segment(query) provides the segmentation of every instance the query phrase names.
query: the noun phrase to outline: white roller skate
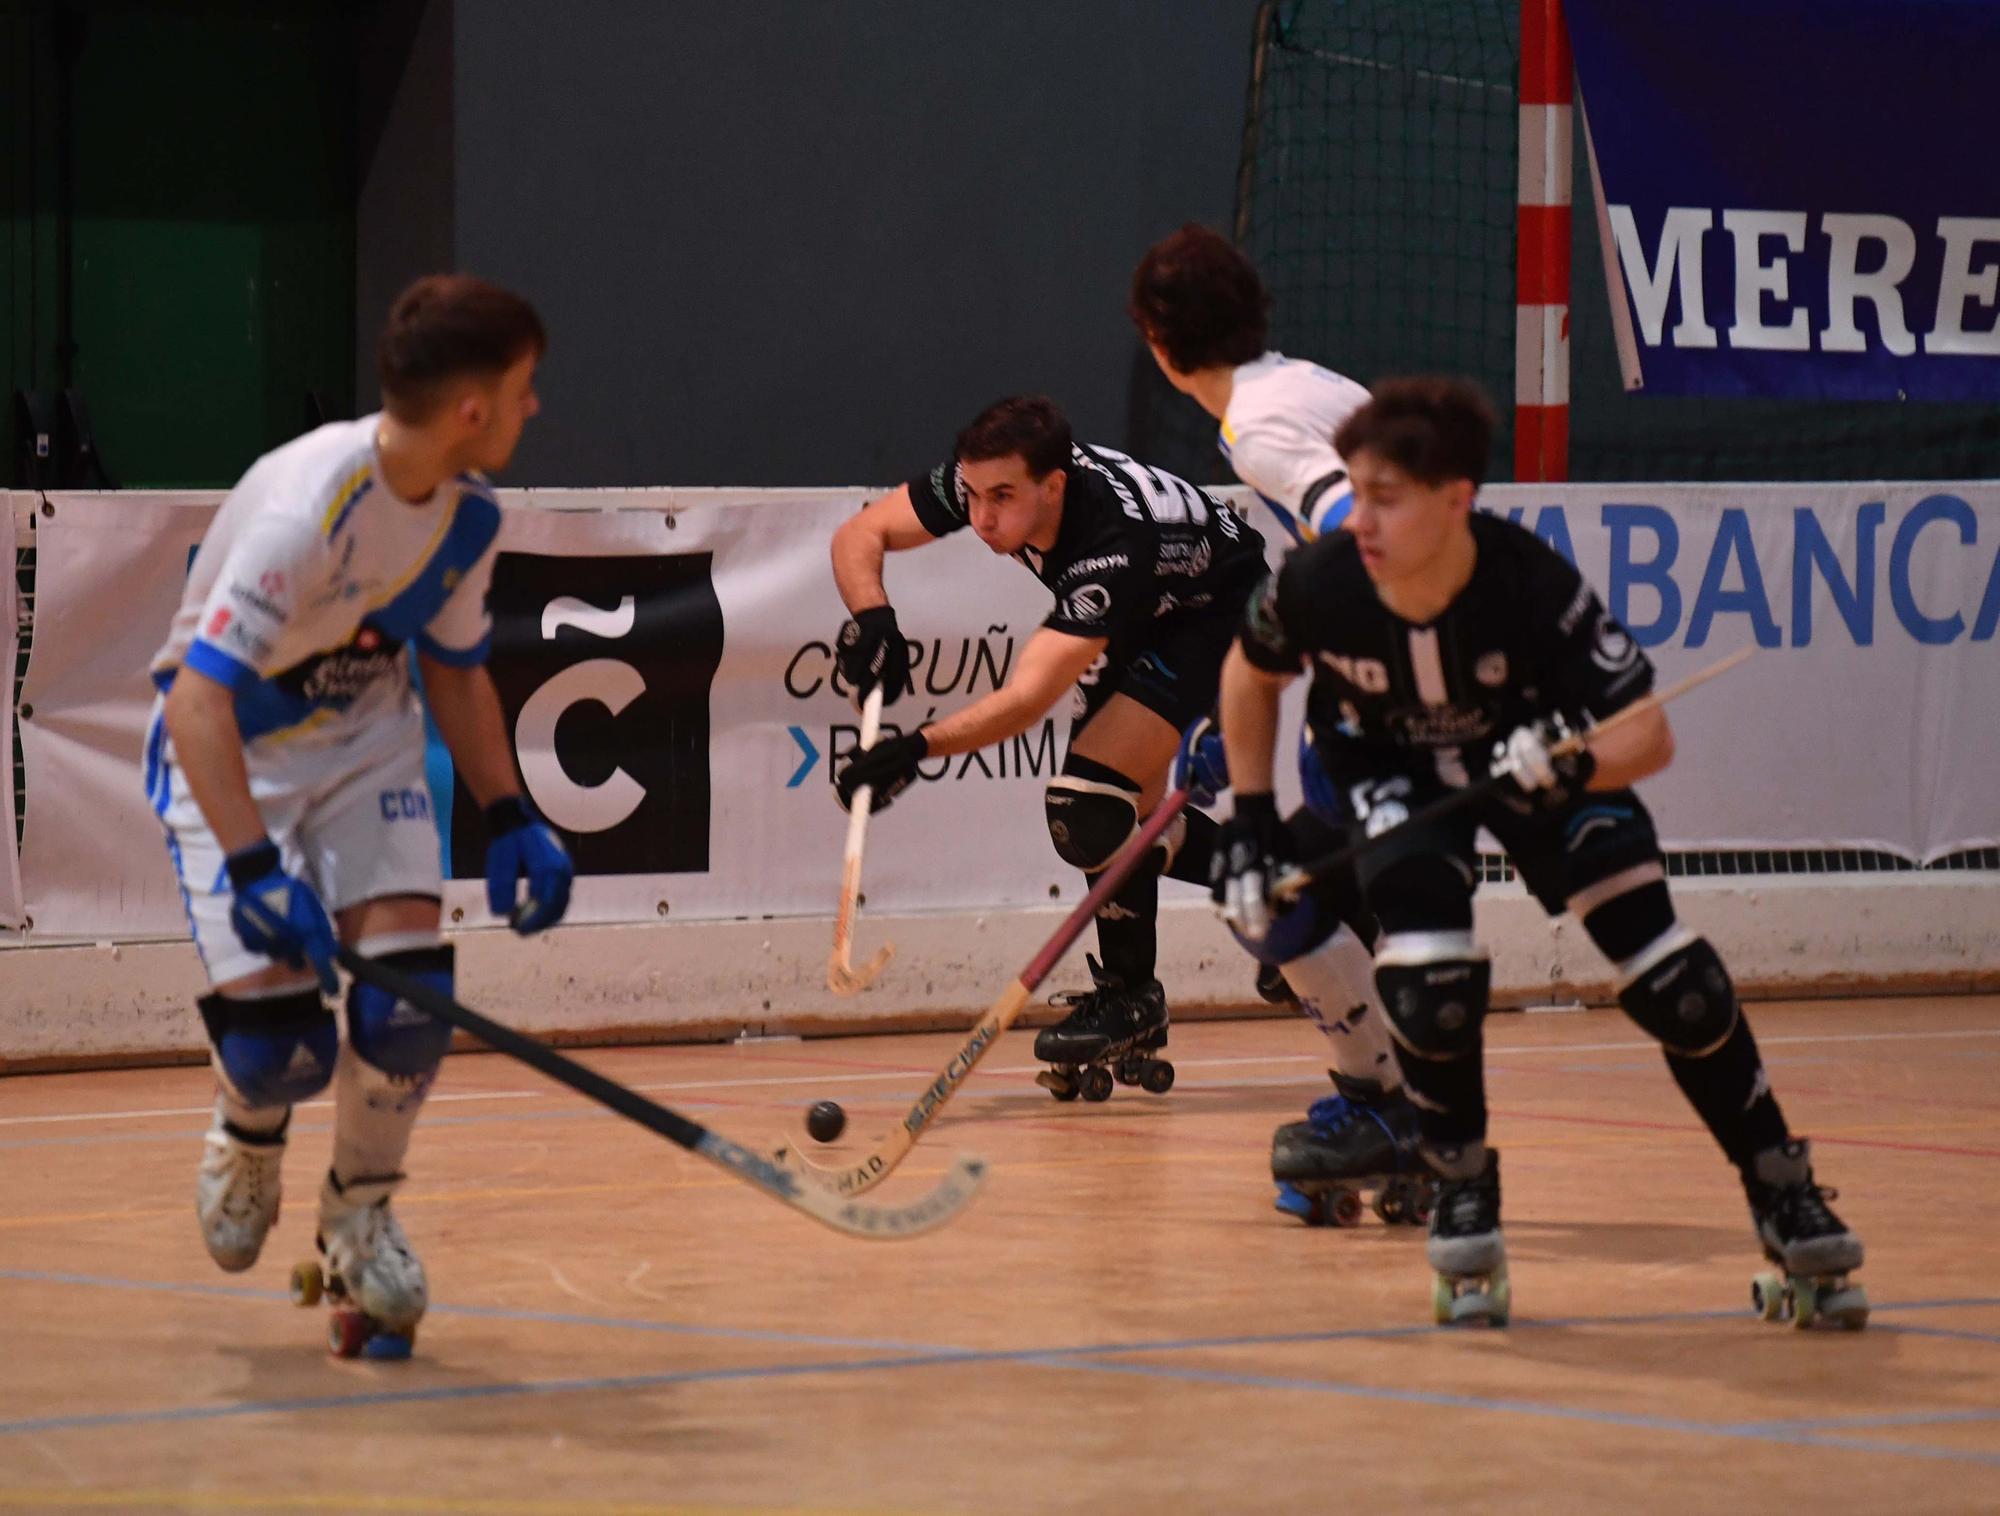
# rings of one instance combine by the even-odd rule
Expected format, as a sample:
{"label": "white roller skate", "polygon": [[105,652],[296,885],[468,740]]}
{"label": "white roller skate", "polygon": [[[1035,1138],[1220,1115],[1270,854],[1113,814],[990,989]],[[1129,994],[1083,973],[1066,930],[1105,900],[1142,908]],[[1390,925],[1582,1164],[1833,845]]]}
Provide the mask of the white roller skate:
{"label": "white roller skate", "polygon": [[204,1139],[204,1151],[197,1177],[197,1213],[207,1250],[222,1269],[232,1272],[247,1270],[257,1261],[266,1237],[278,1218],[281,1204],[281,1168],[290,1116],[271,1134],[245,1132],[227,1120],[222,1102],[218,1099],[211,1126]]}
{"label": "white roller skate", "polygon": [[292,1297],[299,1306],[313,1306],[324,1296],[333,1308],[328,1343],[335,1356],[398,1359],[409,1357],[417,1326],[428,1304],[425,1273],[390,1208],[390,1200],[404,1176],[361,1177],[342,1185],[330,1171],[321,1193],[318,1245],[322,1259],[298,1264],[292,1278]]}
{"label": "white roller skate", "polygon": [[1433,1318],[1439,1326],[1481,1320],[1497,1328],[1508,1324],[1512,1300],[1500,1221],[1500,1195],[1497,1150],[1485,1150],[1483,1169],[1469,1176],[1442,1175],[1426,1251],[1434,1271]]}
{"label": "white roller skate", "polygon": [[1745,1184],[1754,1223],[1766,1257],[1783,1272],[1761,1272],[1752,1281],[1752,1304],[1765,1321],[1788,1321],[1801,1330],[1823,1322],[1858,1331],[1866,1325],[1870,1310],[1863,1287],[1849,1282],[1849,1273],[1863,1264],[1863,1242],[1840,1221],[1827,1204],[1838,1192],[1815,1184],[1810,1167],[1810,1147],[1805,1140],[1793,1140],[1758,1155]]}

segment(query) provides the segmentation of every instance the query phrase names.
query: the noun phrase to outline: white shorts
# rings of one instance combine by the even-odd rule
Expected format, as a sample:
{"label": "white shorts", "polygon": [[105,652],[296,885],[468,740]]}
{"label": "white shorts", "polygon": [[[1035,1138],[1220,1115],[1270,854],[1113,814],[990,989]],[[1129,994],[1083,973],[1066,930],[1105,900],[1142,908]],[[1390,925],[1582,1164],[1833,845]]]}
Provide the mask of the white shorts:
{"label": "white shorts", "polygon": [[[426,782],[423,722],[412,710],[408,719],[377,720],[345,742],[288,752],[246,754],[253,798],[287,871],[311,884],[329,913],[376,898],[401,895],[442,897],[440,839]],[[222,849],[199,812],[156,708],[146,747],[148,794],[167,831],[167,841],[195,942],[212,985],[226,983],[270,967],[271,960],[244,947],[229,921],[232,898]]]}

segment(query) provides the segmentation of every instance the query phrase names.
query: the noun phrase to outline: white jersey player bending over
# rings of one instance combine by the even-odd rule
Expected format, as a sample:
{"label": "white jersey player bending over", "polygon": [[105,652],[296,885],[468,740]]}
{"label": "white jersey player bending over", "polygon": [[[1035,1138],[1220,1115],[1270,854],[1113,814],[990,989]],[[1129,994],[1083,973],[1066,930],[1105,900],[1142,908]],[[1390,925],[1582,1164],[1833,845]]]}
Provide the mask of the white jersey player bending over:
{"label": "white jersey player bending over", "polygon": [[538,316],[521,297],[464,275],[424,278],[397,299],[379,347],[383,413],[321,427],[259,459],[223,503],[192,565],[182,604],[151,672],[161,693],[146,741],[146,776],[212,989],[200,1002],[220,1087],[196,1191],[208,1251],[225,1270],[250,1268],[279,1212],[280,1164],[292,1105],[335,1085],[333,1164],[320,1193],[318,1231],[327,1273],[369,1325],[371,1356],[404,1354],[427,1301],[424,1273],[390,1210],[416,1116],[449,1043],[451,1028],[367,983],[349,985],[345,1046],[326,998],[336,995],[335,940],[450,994],[454,957],[440,937],[441,845],[425,780],[423,714],[410,676],[412,644],[427,703],[465,784],[486,810],[488,902],[524,934],[552,926],[566,911],[573,869],[562,842],[523,799],[497,694],[483,666],[491,630],[486,605],[500,512],[478,471],[504,467],[538,402],[532,380],[546,341]]}
{"label": "white jersey player bending over", "polygon": [[[1370,398],[1364,386],[1329,369],[1267,349],[1269,297],[1252,263],[1223,236],[1191,223],[1148,249],[1133,276],[1128,311],[1168,381],[1218,420],[1220,450],[1298,544],[1339,529],[1353,500],[1347,467],[1333,445],[1334,432]],[[1273,1136],[1272,1165],[1280,1208],[1310,1220],[1351,1220],[1359,1188],[1375,1188],[1398,1220],[1421,1220],[1422,1201],[1409,1184],[1428,1185],[1415,1151],[1416,1116],[1405,1095],[1365,941],[1375,933],[1351,878],[1318,884],[1278,926],[1260,938],[1236,935],[1261,966],[1259,989],[1272,999],[1293,1001],[1328,1037],[1336,1094],[1314,1103],[1306,1121],[1285,1124]],[[1218,733],[1191,732],[1177,776],[1204,804],[1229,782]],[[1321,856],[1341,840],[1303,806],[1285,821],[1298,857]],[[1308,735],[1300,750],[1300,776],[1309,798],[1329,784]]]}

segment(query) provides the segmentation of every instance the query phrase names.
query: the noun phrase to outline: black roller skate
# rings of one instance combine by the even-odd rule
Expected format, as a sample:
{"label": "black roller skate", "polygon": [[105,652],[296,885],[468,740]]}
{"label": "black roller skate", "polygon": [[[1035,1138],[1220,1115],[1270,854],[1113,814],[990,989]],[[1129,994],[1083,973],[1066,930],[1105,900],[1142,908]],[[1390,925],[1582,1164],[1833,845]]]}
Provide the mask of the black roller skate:
{"label": "black roller skate", "polygon": [[1301,1002],[1278,966],[1269,964],[1260,964],[1255,981],[1255,989],[1260,998],[1269,1004],[1285,1006],[1295,1010],[1301,1010]]}
{"label": "black roller skate", "polygon": [[1313,1103],[1305,1121],[1285,1124],[1274,1133],[1271,1154],[1272,1176],[1277,1185],[1276,1208],[1311,1225],[1355,1226],[1361,1219],[1365,1197],[1372,1193],[1374,1212],[1387,1224],[1423,1225],[1430,1219],[1438,1183],[1417,1152],[1416,1110],[1402,1090],[1385,1092],[1378,1081],[1346,1077],[1331,1070],[1336,1092]]}
{"label": "black roller skate", "polygon": [[1149,1055],[1168,1044],[1168,1015],[1163,990],[1157,979],[1138,989],[1128,989],[1089,956],[1085,957],[1095,984],[1091,991],[1053,996],[1050,1004],[1074,1007],[1062,1021],[1037,1033],[1034,1057],[1053,1066],[1035,1077],[1058,1101],[1109,1099],[1114,1083],[1137,1085],[1154,1094],[1165,1094],[1174,1084],[1175,1072],[1172,1063]]}
{"label": "black roller skate", "polygon": [[1849,1282],[1849,1273],[1863,1264],[1863,1242],[1841,1222],[1826,1203],[1838,1193],[1813,1182],[1808,1142],[1795,1139],[1758,1155],[1745,1184],[1754,1224],[1766,1257],[1783,1272],[1761,1272],[1752,1281],[1752,1304],[1765,1321],[1788,1321],[1801,1330],[1823,1322],[1858,1332],[1866,1325],[1870,1310],[1863,1287]]}
{"label": "black roller skate", "polygon": [[1497,1150],[1486,1149],[1482,1170],[1469,1176],[1442,1175],[1427,1248],[1429,1262],[1434,1269],[1433,1314],[1435,1324],[1449,1325],[1482,1320],[1495,1327],[1507,1325],[1512,1301],[1500,1221],[1500,1193]]}

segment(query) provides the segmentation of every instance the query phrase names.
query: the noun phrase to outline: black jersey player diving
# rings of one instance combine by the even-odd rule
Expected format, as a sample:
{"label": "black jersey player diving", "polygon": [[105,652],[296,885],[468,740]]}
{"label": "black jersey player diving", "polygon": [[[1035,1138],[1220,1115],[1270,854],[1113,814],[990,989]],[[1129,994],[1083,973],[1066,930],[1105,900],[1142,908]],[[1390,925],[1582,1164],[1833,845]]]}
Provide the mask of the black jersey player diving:
{"label": "black jersey player diving", "polygon": [[[1270,795],[1280,689],[1309,666],[1308,728],[1330,777],[1331,822],[1371,841],[1357,861],[1360,888],[1380,927],[1375,972],[1419,1125],[1421,1154],[1442,1180],[1429,1238],[1437,1320],[1506,1319],[1508,1308],[1497,1152],[1490,1147],[1482,1062],[1490,964],[1472,936],[1475,832],[1487,828],[1547,912],[1573,914],[1615,969],[1621,1007],[1663,1047],[1670,1074],[1743,1180],[1761,1246],[1787,1277],[1759,1282],[1759,1300],[1795,1301],[1802,1324],[1818,1316],[1856,1327],[1866,1320],[1866,1297],[1845,1276],[1862,1262],[1862,1243],[1835,1216],[1811,1174],[1807,1144],[1790,1133],[1725,967],[1710,942],[1677,921],[1652,820],[1630,787],[1672,761],[1673,735],[1658,707],[1638,711],[1573,756],[1557,756],[1568,724],[1609,717],[1650,692],[1652,666],[1572,565],[1522,527],[1471,508],[1490,453],[1493,413],[1475,386],[1453,379],[1387,380],[1339,426],[1333,443],[1350,468],[1355,497],[1345,527],[1295,551],[1254,597],[1223,675],[1221,711],[1236,807],[1218,845],[1216,896],[1239,931],[1261,935],[1282,907],[1269,889],[1285,861],[1286,834]],[[1429,823],[1408,818],[1451,790],[1498,777],[1493,793]]]}
{"label": "black jersey player diving", "polygon": [[[1227,506],[1184,481],[1106,448],[1077,444],[1061,411],[1045,396],[1016,396],[989,406],[958,435],[952,458],[866,506],[836,532],[831,550],[836,583],[851,616],[838,638],[839,669],[858,700],[879,683],[888,704],[910,688],[908,649],[882,581],[885,554],[920,547],[968,526],[991,550],[1023,563],[1054,594],[1054,609],[1025,645],[1004,686],[948,716],[883,739],[854,755],[835,777],[843,806],[865,784],[878,811],[909,786],[927,757],[967,753],[1030,729],[1074,687],[1072,728],[1065,758],[1044,794],[1049,832],[1059,856],[1091,877],[1108,866],[1162,796],[1182,729],[1212,710],[1222,664],[1263,566],[1262,538]],[[1166,834],[1163,845],[1108,899],[1095,920],[1102,963],[1092,962],[1094,990],[1071,999],[1072,1013],[1037,1037],[1036,1058],[1070,1070],[1165,1046],[1169,1012],[1155,971],[1159,876],[1206,883],[1217,826],[1201,812],[1187,811]],[[1061,1072],[1043,1078],[1063,1098],[1077,1093]]]}

